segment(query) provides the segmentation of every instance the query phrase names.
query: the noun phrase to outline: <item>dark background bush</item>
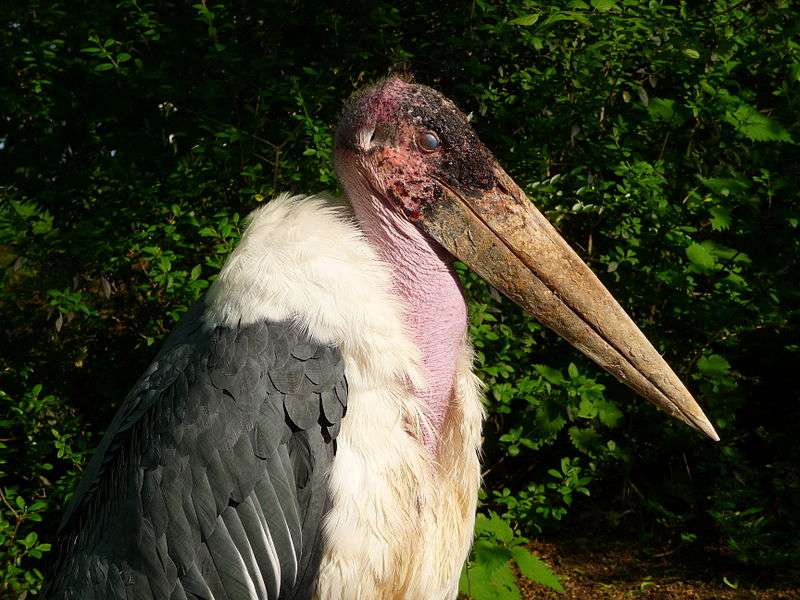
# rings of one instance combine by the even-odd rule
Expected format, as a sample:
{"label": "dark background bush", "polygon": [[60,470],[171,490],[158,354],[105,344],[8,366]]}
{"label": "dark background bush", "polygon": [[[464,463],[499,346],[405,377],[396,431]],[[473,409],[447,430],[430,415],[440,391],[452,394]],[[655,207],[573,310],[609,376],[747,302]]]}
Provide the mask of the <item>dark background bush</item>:
{"label": "dark background bush", "polygon": [[0,319],[0,427],[0,597],[37,592],[62,508],[89,455],[120,401],[187,306],[202,294],[241,232],[240,217],[279,191],[313,192],[337,188],[331,167],[331,132],[343,100],[357,87],[399,67],[443,91],[469,113],[482,139],[607,284],[694,392],[723,437],[716,446],[647,405],[470,274],[464,272],[480,374],[487,384],[486,471],[482,512],[494,511],[523,534],[557,535],[562,524],[588,517],[641,543],[695,547],[747,564],[784,570],[800,558],[800,410],[797,374],[800,356],[800,203],[797,196],[800,158],[800,30],[797,2],[601,0],[557,2],[215,2],[51,0],[2,4],[0,24]]}

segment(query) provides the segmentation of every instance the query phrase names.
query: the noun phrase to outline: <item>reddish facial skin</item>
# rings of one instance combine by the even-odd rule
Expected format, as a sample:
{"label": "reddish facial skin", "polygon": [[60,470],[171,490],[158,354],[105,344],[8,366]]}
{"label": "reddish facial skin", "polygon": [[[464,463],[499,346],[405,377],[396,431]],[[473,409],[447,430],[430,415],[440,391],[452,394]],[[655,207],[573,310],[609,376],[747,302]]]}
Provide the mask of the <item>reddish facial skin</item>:
{"label": "reddish facial skin", "polygon": [[[479,193],[496,185],[491,165],[495,161],[472,130],[464,114],[449,100],[436,91],[426,86],[408,83],[397,77],[392,77],[362,91],[348,103],[336,135],[337,154],[356,162],[356,167],[377,193],[412,222],[418,222],[424,215],[425,209],[442,198],[444,183],[464,195]],[[430,132],[441,142],[435,150],[425,148],[420,137]],[[364,139],[363,134],[373,128],[371,139]]]}

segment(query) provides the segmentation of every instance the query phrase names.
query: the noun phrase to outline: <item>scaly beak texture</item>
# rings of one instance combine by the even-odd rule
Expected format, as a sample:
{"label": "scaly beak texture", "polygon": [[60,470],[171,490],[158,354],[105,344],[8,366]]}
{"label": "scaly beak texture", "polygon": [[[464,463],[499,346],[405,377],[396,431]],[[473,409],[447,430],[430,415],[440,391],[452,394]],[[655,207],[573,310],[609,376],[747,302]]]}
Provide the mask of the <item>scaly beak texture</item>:
{"label": "scaly beak texture", "polygon": [[445,184],[445,197],[432,205],[419,225],[450,252],[492,285],[632,389],[670,414],[718,441],[719,437],[693,397],[656,350],[595,275],[499,165],[494,165],[498,184],[488,192],[461,195]]}

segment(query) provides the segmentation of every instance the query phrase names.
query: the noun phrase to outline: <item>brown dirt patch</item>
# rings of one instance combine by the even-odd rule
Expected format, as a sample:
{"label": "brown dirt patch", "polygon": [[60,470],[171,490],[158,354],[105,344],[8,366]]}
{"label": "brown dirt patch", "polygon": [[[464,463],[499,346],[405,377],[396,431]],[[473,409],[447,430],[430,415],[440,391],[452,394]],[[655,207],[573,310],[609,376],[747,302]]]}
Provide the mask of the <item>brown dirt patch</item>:
{"label": "brown dirt patch", "polygon": [[800,600],[800,579],[795,575],[770,573],[748,570],[722,557],[712,549],[706,552],[692,552],[682,548],[658,550],[642,547],[635,541],[604,538],[596,535],[576,534],[569,535],[562,533],[557,540],[535,540],[528,546],[554,568],[566,590],[566,594],[558,594],[528,581],[520,581],[524,599],[583,600],[616,600],[637,598],[705,600],[764,599]]}

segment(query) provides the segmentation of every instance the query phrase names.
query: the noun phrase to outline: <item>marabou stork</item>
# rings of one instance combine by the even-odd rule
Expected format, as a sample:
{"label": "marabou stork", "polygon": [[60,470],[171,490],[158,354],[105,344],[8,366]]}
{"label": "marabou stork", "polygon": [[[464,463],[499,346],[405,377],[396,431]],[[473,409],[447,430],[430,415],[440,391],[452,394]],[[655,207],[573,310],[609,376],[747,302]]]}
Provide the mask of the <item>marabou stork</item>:
{"label": "marabou stork", "polygon": [[61,524],[58,560],[45,592],[48,598],[158,600],[455,598],[460,570],[470,548],[480,475],[478,458],[483,413],[478,379],[472,374],[465,302],[451,264],[456,257],[639,394],[716,440],[714,429],[682,383],[606,289],[493,158],[453,103],[431,88],[393,76],[363,90],[348,102],[335,137],[335,168],[350,204],[316,196],[280,196],[253,213],[240,243],[203,300],[188,313],[124,401],[90,463]]}

